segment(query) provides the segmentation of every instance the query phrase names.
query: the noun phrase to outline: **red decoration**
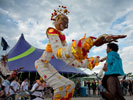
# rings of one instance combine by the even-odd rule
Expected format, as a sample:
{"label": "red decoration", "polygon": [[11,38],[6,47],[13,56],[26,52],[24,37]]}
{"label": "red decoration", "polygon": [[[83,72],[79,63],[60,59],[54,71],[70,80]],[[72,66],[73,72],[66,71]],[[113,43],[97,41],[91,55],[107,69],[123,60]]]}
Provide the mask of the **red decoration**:
{"label": "red decoration", "polygon": [[98,55],[97,58],[100,58]]}
{"label": "red decoration", "polygon": [[94,39],[98,39],[96,37],[90,36],[90,38]]}
{"label": "red decoration", "polygon": [[91,64],[95,63],[94,62],[94,61],[95,60],[91,61]]}
{"label": "red decoration", "polygon": [[72,97],[72,93],[69,93],[68,98],[68,100],[70,100]]}
{"label": "red decoration", "polygon": [[53,59],[54,59],[54,56],[50,57]]}
{"label": "red decoration", "polygon": [[86,56],[89,51],[87,51],[83,48],[82,47],[83,55],[84,56]]}
{"label": "red decoration", "polygon": [[45,80],[47,77],[45,74],[44,76]]}
{"label": "red decoration", "polygon": [[80,39],[77,45],[79,47],[81,47],[81,41]]}
{"label": "red decoration", "polygon": [[[55,31],[51,32],[48,31],[48,35],[51,34],[58,34],[61,41],[65,41],[66,38],[64,34],[60,34],[62,33],[57,30],[51,27],[50,26],[49,30],[52,29]],[[56,42],[57,42],[57,41],[56,40]]]}
{"label": "red decoration", "polygon": [[51,15],[51,20],[55,21],[56,17],[61,14],[68,15],[66,14],[70,13],[67,9],[67,7],[65,6],[60,6],[59,4],[59,7],[56,11],[54,8],[54,11]]}
{"label": "red decoration", "polygon": [[63,97],[64,98],[59,99],[62,100],[67,100],[67,99]]}

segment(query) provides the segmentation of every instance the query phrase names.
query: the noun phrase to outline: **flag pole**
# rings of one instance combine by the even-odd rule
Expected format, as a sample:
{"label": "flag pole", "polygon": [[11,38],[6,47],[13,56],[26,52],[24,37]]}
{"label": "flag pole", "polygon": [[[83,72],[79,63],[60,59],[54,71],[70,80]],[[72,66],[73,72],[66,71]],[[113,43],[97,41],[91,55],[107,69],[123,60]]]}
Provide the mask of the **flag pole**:
{"label": "flag pole", "polygon": [[[0,46],[0,54],[2,57],[2,46]],[[1,36],[1,40],[2,42],[2,38]]]}

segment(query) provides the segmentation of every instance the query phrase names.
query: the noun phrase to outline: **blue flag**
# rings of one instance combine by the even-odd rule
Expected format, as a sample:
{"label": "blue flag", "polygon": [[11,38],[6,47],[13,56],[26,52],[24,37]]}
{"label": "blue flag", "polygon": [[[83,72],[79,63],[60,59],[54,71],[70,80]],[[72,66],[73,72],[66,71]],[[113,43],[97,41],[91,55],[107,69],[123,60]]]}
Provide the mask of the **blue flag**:
{"label": "blue flag", "polygon": [[1,41],[1,45],[3,48],[3,50],[7,50],[9,47],[9,46],[3,37],[2,37]]}

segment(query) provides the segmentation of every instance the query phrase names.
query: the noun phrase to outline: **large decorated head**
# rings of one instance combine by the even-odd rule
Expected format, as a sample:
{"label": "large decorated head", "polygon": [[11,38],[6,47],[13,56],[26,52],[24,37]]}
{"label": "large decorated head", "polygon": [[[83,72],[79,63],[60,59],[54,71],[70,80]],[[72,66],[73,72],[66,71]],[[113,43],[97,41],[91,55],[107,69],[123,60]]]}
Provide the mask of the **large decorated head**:
{"label": "large decorated head", "polygon": [[56,11],[55,9],[51,16],[51,20],[54,21],[53,23],[56,29],[62,31],[67,28],[68,28],[68,23],[69,21],[67,16],[69,12],[65,6],[60,6],[59,4],[59,7]]}

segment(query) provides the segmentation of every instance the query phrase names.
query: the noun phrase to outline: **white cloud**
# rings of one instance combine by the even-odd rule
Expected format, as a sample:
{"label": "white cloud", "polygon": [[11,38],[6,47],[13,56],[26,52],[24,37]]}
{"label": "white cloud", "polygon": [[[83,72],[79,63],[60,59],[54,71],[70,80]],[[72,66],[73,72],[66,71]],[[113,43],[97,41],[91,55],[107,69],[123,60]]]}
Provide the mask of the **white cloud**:
{"label": "white cloud", "polygon": [[0,13],[3,14],[8,14],[8,11],[4,10],[5,9],[0,8]]}
{"label": "white cloud", "polygon": [[93,53],[97,53],[104,52],[105,51],[107,46],[106,45],[102,45],[104,46],[96,47],[92,50]]}
{"label": "white cloud", "polygon": [[126,73],[129,72],[133,72],[132,68],[133,62],[133,46],[129,46],[124,48],[120,51],[120,55],[123,61],[123,67]]}

